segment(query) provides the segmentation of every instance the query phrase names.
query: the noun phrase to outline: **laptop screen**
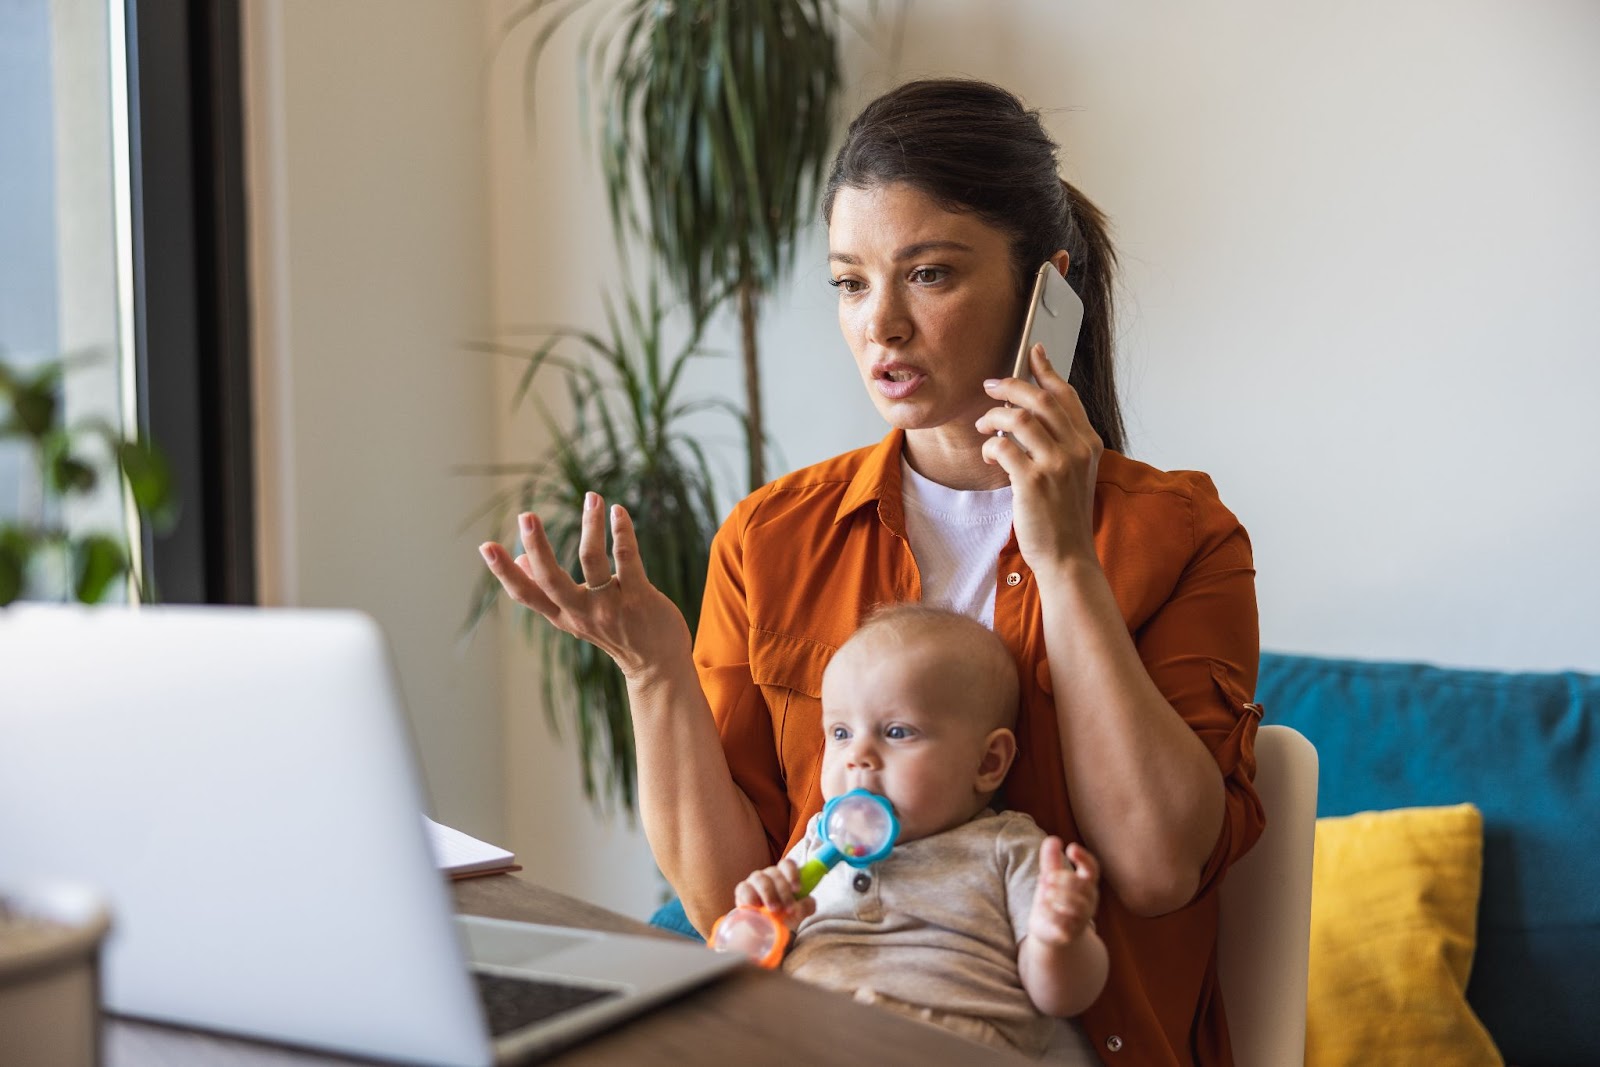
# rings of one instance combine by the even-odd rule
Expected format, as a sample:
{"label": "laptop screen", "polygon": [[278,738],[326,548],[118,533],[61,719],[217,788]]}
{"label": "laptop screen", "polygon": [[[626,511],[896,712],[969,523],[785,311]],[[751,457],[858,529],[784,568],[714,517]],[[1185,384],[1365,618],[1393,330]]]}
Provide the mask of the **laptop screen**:
{"label": "laptop screen", "polygon": [[103,960],[106,1004],[118,1013],[420,1063],[488,1063],[489,1044],[454,924],[448,885],[434,865],[418,814],[426,809],[387,647],[375,622],[358,613],[222,608],[92,608],[22,605],[0,613],[0,882],[61,878],[97,887],[111,896],[114,923]]}

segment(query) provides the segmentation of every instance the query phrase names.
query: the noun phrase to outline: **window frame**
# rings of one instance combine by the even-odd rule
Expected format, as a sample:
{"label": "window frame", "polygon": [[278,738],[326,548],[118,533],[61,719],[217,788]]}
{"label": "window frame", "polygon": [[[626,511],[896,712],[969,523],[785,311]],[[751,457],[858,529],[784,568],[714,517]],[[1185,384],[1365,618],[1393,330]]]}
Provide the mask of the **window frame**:
{"label": "window frame", "polygon": [[252,604],[257,602],[254,463],[239,0],[123,0],[126,20],[135,370],[139,430],[161,449],[170,463],[182,510],[174,527],[161,535],[141,529],[147,579],[156,600],[175,603]]}

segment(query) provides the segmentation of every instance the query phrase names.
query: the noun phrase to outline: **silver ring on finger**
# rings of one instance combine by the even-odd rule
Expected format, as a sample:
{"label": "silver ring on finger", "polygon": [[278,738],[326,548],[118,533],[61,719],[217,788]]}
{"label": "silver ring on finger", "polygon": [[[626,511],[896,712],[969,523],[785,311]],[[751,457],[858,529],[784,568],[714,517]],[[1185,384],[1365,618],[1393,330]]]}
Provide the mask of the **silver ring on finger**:
{"label": "silver ring on finger", "polygon": [[594,583],[584,582],[584,588],[590,592],[601,592],[611,587],[617,583],[619,577],[614,571],[606,580],[600,583]]}

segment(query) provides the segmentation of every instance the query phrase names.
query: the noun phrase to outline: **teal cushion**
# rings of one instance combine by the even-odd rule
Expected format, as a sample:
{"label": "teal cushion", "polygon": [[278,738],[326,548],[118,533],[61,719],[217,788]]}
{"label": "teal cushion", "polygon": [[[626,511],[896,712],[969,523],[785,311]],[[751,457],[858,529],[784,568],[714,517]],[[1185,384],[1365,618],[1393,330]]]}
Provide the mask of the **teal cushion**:
{"label": "teal cushion", "polygon": [[1534,674],[1444,669],[1415,664],[1350,661],[1265,653],[1256,694],[1267,722],[1292,726],[1313,742],[1320,759],[1318,815],[1331,816],[1402,807],[1473,803],[1483,812],[1485,839],[1478,942],[1467,998],[1509,1063],[1528,1066],[1600,1063],[1600,1030],[1589,1021],[1600,998],[1600,774],[1600,677],[1571,673]]}
{"label": "teal cushion", "polygon": [[686,913],[679,898],[673,897],[659,907],[649,918],[649,924],[664,929],[702,943],[703,939],[687,918]]}

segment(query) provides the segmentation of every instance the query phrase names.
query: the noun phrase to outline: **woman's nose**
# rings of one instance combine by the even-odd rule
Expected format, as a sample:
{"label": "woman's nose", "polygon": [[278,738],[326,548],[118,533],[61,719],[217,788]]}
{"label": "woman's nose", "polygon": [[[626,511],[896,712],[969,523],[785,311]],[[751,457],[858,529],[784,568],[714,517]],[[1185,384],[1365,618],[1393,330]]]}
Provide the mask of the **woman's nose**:
{"label": "woman's nose", "polygon": [[903,297],[892,287],[880,288],[873,295],[866,315],[866,333],[868,342],[881,347],[892,347],[902,344],[911,337],[912,325]]}

